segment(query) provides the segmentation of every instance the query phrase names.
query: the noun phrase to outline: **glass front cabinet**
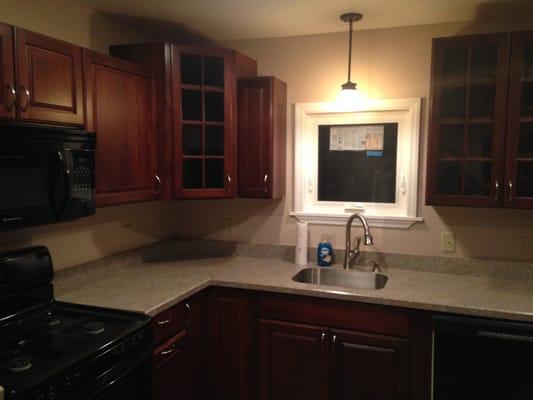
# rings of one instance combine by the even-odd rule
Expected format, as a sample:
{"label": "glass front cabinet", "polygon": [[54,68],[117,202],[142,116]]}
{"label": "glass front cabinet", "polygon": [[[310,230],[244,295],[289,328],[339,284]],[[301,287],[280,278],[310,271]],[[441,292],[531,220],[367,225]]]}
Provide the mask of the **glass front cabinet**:
{"label": "glass front cabinet", "polygon": [[533,34],[527,33],[512,34],[495,34],[433,39],[433,56],[426,201],[428,205],[469,206],[476,207],[533,207]]}
{"label": "glass front cabinet", "polygon": [[234,163],[236,140],[232,120],[234,93],[230,58],[227,51],[216,49],[185,48],[174,46],[173,62],[174,156],[174,198],[201,198],[232,197],[234,193]]}

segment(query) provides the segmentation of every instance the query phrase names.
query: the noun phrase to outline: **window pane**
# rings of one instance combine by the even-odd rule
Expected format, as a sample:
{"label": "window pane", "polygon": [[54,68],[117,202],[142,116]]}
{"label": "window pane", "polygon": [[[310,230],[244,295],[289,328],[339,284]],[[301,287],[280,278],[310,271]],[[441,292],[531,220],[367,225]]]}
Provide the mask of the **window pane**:
{"label": "window pane", "polygon": [[497,46],[493,45],[489,46],[473,46],[471,50],[471,66],[470,77],[471,79],[482,78],[495,78],[497,67]]}
{"label": "window pane", "polygon": [[209,126],[205,126],[205,155],[224,155],[224,126],[211,126],[207,125]]}
{"label": "window pane", "polygon": [[218,92],[205,92],[205,117],[206,121],[211,121],[220,122],[224,121],[224,93]]}
{"label": "window pane", "polygon": [[206,188],[224,188],[224,159],[206,159],[205,163],[206,169]]}
{"label": "window pane", "polygon": [[494,128],[492,124],[475,125],[473,124],[468,126],[468,150],[467,154],[472,157],[492,157],[492,153],[493,135]]}
{"label": "window pane", "polygon": [[450,195],[457,194],[461,194],[462,169],[461,162],[451,161],[443,161],[438,163],[437,172],[437,185],[436,190],[438,194]]}
{"label": "window pane", "polygon": [[466,91],[465,87],[447,87],[442,89],[441,98],[441,107],[440,105],[441,118],[465,118]]}
{"label": "window pane", "polygon": [[211,86],[224,87],[224,59],[221,57],[206,56],[204,59],[204,66],[205,70],[204,75],[204,84],[207,86]]}
{"label": "window pane", "polygon": [[[396,123],[388,124],[360,125],[319,125],[318,164],[318,201],[326,201],[395,203],[396,195],[396,174],[398,127]],[[381,134],[381,150],[374,144],[368,151],[366,147],[371,142],[365,143],[365,132],[371,132],[374,127],[377,139]],[[339,127],[357,128],[342,135],[336,135]],[[338,140],[346,140],[339,145]],[[353,141],[352,145],[347,144],[349,140]],[[371,130],[366,130],[368,126]]]}
{"label": "window pane", "polygon": [[523,68],[522,77],[525,79],[529,79],[529,80],[533,79],[533,44],[529,44],[524,47],[523,62]]}
{"label": "window pane", "polygon": [[520,157],[533,157],[533,123],[521,123],[519,133],[519,142],[518,153]]}
{"label": "window pane", "polygon": [[202,92],[194,90],[182,90],[182,120],[198,121],[202,121]]}
{"label": "window pane", "polygon": [[533,116],[533,82],[526,83],[525,81],[522,85],[521,106],[521,116]]}
{"label": "window pane", "polygon": [[185,155],[202,155],[202,127],[199,125],[192,125],[184,124],[182,128],[182,153]]}
{"label": "window pane", "polygon": [[468,49],[464,47],[458,47],[456,48],[445,48],[443,51],[443,65],[442,76],[446,79],[466,79],[466,75],[468,60]]}
{"label": "window pane", "polygon": [[518,162],[517,169],[517,185],[516,192],[517,196],[526,197],[533,197],[533,162],[526,161],[524,162]]}
{"label": "window pane", "polygon": [[464,142],[464,125],[460,124],[454,125],[447,125],[441,125],[439,139],[439,156],[444,157],[456,156],[460,156],[463,154]]}
{"label": "window pane", "polygon": [[201,61],[201,55],[183,53],[181,56],[181,82],[185,84],[195,84],[200,85],[201,83],[202,70]]}
{"label": "window pane", "polygon": [[202,188],[203,184],[203,172],[202,159],[183,159],[183,186],[185,189]]}
{"label": "window pane", "polygon": [[494,116],[495,104],[495,86],[491,85],[485,85],[483,86],[474,86],[470,87],[469,100],[469,116],[472,118],[490,118]]}
{"label": "window pane", "polygon": [[471,161],[466,163],[465,178],[465,194],[476,196],[486,196],[490,195],[492,168],[492,162],[481,162]]}

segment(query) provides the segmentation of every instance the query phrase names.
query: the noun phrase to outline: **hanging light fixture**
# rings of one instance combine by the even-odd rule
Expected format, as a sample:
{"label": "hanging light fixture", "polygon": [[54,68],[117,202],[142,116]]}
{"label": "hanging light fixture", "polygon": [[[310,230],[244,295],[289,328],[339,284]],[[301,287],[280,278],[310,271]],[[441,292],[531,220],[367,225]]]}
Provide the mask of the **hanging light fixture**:
{"label": "hanging light fixture", "polygon": [[351,81],[351,70],[352,48],[353,23],[362,19],[363,15],[359,13],[345,13],[340,16],[340,19],[344,22],[349,23],[349,38],[348,61],[348,78],[347,82],[341,85],[341,90],[337,96],[337,101],[338,101],[346,105],[350,105],[357,102],[361,100],[361,96],[360,92],[357,88],[357,84]]}

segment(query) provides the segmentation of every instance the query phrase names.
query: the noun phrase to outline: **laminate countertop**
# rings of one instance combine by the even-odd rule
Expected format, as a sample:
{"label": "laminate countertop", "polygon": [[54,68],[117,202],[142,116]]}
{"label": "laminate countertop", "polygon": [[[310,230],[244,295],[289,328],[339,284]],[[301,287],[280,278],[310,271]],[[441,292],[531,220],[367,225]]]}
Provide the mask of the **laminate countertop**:
{"label": "laminate countertop", "polygon": [[106,273],[66,280],[59,275],[55,281],[57,300],[89,305],[136,311],[153,316],[209,286],[227,287],[343,300],[453,313],[533,322],[533,279],[509,279],[417,271],[392,268],[383,272],[389,278],[385,287],[379,290],[338,288],[299,283],[291,279],[302,267],[276,259],[233,256],[227,257],[158,262],[140,262],[124,267],[109,266]]}

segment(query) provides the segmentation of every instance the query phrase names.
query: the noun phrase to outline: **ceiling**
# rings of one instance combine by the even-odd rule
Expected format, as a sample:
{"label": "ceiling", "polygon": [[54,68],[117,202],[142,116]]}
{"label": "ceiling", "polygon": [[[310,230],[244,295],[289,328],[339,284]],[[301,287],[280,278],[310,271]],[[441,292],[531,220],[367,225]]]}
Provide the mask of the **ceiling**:
{"label": "ceiling", "polygon": [[181,24],[216,40],[225,40],[293,36],[344,31],[346,27],[339,17],[343,12],[361,12],[364,16],[363,21],[356,23],[356,29],[368,29],[475,20],[501,15],[502,8],[511,8],[515,5],[533,4],[533,0],[293,0],[71,0],[85,5],[102,12],[128,17],[134,17],[137,22],[142,20]]}

